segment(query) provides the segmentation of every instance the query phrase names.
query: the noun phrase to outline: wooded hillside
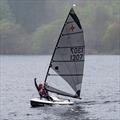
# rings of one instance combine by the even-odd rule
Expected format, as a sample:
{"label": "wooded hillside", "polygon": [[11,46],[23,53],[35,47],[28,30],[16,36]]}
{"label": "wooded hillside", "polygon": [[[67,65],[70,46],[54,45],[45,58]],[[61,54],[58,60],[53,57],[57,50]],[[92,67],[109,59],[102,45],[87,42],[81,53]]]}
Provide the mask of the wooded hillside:
{"label": "wooded hillside", "polygon": [[[73,3],[73,0],[37,0],[0,0],[0,54],[51,54],[53,50],[60,33],[62,27],[70,9]],[[85,0],[87,1],[79,0],[74,0],[74,1],[77,5],[74,9],[80,20],[84,30],[85,41],[86,47],[86,53],[89,54],[120,54],[120,1],[118,0],[106,0],[102,1],[98,0]]]}

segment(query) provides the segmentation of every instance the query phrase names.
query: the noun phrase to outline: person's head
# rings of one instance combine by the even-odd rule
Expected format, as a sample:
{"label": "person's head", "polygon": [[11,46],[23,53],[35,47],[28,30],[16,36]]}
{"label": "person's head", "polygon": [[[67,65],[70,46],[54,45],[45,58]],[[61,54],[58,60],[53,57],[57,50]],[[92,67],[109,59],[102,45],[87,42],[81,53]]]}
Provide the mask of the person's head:
{"label": "person's head", "polygon": [[39,88],[42,88],[43,86],[43,84],[41,83],[39,83]]}

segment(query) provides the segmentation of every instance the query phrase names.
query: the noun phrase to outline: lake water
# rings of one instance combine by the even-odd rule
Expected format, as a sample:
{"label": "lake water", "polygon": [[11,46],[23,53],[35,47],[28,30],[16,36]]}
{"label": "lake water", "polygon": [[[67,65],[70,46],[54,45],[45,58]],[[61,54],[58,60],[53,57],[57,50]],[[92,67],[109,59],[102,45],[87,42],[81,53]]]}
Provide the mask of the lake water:
{"label": "lake water", "polygon": [[0,56],[0,120],[120,120],[120,64],[120,56],[86,56],[84,74],[83,82],[82,87],[82,91],[81,95],[82,99],[79,103],[71,106],[67,105],[63,106],[59,105],[52,106],[48,106],[36,108],[31,108],[29,100],[34,97],[38,97],[37,91],[34,86],[33,78],[36,77],[38,78],[38,82],[43,81],[49,64],[50,56]]}

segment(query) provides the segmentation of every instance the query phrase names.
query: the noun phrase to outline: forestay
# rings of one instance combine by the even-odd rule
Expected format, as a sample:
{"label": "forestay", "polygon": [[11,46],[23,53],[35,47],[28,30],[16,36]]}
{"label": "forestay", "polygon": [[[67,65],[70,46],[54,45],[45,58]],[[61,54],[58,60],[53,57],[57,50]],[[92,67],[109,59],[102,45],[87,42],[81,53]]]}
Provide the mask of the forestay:
{"label": "forestay", "polygon": [[80,95],[81,87],[83,75],[84,63],[85,48],[84,41],[83,30],[81,26],[80,22],[73,9],[74,8],[71,8],[62,30],[58,40],[52,57],[50,63],[46,76],[45,81],[45,86],[49,91],[60,94],[66,96],[74,97],[78,97],[79,99]]}

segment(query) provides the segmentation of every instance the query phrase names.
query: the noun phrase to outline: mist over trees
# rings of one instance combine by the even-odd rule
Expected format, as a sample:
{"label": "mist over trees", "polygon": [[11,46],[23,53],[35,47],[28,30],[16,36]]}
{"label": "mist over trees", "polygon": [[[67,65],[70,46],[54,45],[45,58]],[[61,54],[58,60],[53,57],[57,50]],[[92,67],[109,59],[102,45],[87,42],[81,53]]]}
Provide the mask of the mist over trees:
{"label": "mist over trees", "polygon": [[107,0],[103,1],[95,0],[85,0],[87,1],[79,0],[66,0],[62,1],[58,0],[0,0],[0,54],[51,54],[58,39],[61,30],[65,20],[71,7],[73,3],[76,3],[77,5],[74,9],[80,20],[84,31],[86,49],[86,53],[89,54],[120,54],[120,1],[118,0]]}

